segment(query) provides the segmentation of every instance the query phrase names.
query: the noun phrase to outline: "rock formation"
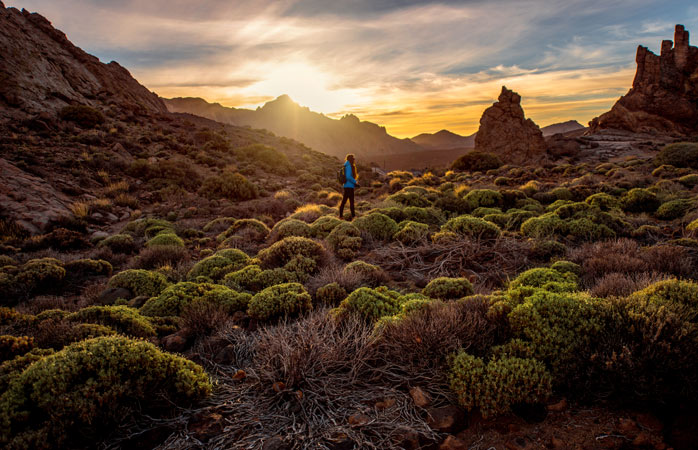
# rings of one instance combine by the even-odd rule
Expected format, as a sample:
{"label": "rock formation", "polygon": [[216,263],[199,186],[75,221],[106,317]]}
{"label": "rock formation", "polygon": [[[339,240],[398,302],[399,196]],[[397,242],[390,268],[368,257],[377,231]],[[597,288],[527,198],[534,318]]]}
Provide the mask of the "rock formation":
{"label": "rock formation", "polygon": [[545,154],[546,146],[541,130],[531,119],[526,119],[520,103],[521,99],[520,95],[503,86],[497,102],[485,110],[480,120],[480,127],[475,138],[475,148],[480,151],[495,153],[504,161],[518,163],[530,162],[538,159]]}
{"label": "rock formation", "polygon": [[674,42],[667,40],[662,41],[660,57],[656,55],[645,47],[639,45],[636,56],[637,69],[632,87],[627,94],[619,99],[610,111],[590,121],[590,132],[595,132],[609,128],[626,130],[634,132],[665,132],[681,134],[692,134],[698,132],[698,48],[689,45],[689,34],[682,25],[676,25]]}
{"label": "rock formation", "polygon": [[63,33],[53,27],[49,21],[39,14],[13,8],[7,8],[0,2],[0,79],[0,120],[12,118],[27,118],[40,113],[51,112],[69,104],[82,104],[96,107],[113,104],[130,111],[167,112],[166,107],[158,97],[136,81],[127,70],[115,62],[105,64],[72,44]]}

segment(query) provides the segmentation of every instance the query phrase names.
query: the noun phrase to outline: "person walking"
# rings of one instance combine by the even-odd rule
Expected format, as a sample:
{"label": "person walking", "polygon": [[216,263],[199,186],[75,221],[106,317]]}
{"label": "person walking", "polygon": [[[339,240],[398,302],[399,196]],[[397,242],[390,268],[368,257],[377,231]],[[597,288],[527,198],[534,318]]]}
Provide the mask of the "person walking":
{"label": "person walking", "polygon": [[345,205],[348,199],[350,205],[351,219],[353,220],[355,216],[355,209],[354,194],[355,188],[359,187],[357,180],[357,171],[355,163],[355,158],[353,154],[347,154],[344,166],[344,174],[345,181],[343,185],[343,197],[339,209],[339,218],[343,220],[344,218],[343,213]]}

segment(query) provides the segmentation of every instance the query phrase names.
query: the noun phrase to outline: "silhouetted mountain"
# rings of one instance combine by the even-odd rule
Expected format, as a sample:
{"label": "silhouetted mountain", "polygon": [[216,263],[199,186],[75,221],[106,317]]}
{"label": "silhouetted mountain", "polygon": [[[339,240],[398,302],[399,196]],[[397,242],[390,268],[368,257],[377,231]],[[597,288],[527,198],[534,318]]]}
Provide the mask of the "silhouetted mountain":
{"label": "silhouetted mountain", "polygon": [[426,149],[437,149],[442,150],[460,148],[474,148],[475,134],[464,136],[459,135],[444,129],[436,133],[423,133],[412,138],[411,140]]}
{"label": "silhouetted mountain", "polygon": [[278,135],[294,139],[318,151],[342,158],[348,153],[354,153],[363,161],[379,160],[382,155],[418,152],[424,149],[409,139],[399,139],[388,134],[385,128],[370,122],[361,121],[355,116],[350,114],[336,120],[299,105],[285,94],[254,110],[225,107],[217,103],[211,104],[200,98],[185,98],[163,99],[170,112],[185,112],[229,124],[270,130]]}
{"label": "silhouetted mountain", "polygon": [[570,120],[565,122],[549,125],[541,128],[544,137],[555,135],[553,134],[566,133],[584,129],[585,127],[575,120]]}
{"label": "silhouetted mountain", "polygon": [[7,7],[0,1],[0,84],[0,119],[31,116],[39,113],[54,111],[69,104],[80,104],[92,106],[118,105],[123,111],[166,112],[165,104],[158,97],[136,81],[127,70],[114,61],[104,65],[97,58],[74,46],[61,31],[55,29],[48,20],[39,14]]}

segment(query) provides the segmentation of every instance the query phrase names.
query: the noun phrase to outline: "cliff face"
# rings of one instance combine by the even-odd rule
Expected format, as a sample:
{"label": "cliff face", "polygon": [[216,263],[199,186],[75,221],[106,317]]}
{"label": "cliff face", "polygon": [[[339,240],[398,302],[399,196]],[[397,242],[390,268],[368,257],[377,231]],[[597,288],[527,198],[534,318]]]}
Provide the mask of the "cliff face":
{"label": "cliff face", "polygon": [[689,45],[689,34],[682,25],[676,25],[674,40],[663,40],[659,57],[642,45],[638,47],[636,57],[637,69],[632,87],[627,94],[619,99],[610,111],[590,121],[591,132],[609,128],[621,129],[636,132],[665,132],[681,134],[690,134],[698,132],[698,48]]}
{"label": "cliff face", "polygon": [[480,151],[484,151],[494,153],[507,162],[521,163],[534,161],[545,155],[546,145],[541,130],[531,119],[526,119],[520,103],[521,99],[520,95],[503,86],[497,102],[485,110],[480,120],[480,127],[475,138],[475,148]]}
{"label": "cliff face", "polygon": [[38,113],[54,111],[68,104],[83,104],[96,107],[113,103],[126,110],[148,112],[167,112],[166,107],[158,97],[136,81],[127,70],[115,62],[105,64],[72,44],[63,33],[53,27],[49,21],[38,14],[6,7],[0,1],[0,83],[0,120],[30,116]]}

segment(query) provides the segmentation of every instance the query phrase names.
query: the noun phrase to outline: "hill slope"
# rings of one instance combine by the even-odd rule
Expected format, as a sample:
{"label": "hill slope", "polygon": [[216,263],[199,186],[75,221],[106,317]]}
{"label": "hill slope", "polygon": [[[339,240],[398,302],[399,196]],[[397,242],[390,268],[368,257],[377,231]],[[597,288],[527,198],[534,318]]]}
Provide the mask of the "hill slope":
{"label": "hill slope", "polygon": [[442,150],[460,148],[474,148],[475,133],[469,136],[462,136],[444,129],[436,133],[423,133],[410,139],[426,149],[435,149]]}
{"label": "hill slope", "polygon": [[185,112],[233,125],[267,129],[279,135],[297,140],[318,151],[342,158],[349,153],[354,153],[362,161],[379,160],[384,154],[405,154],[424,150],[420,146],[408,139],[398,139],[388,134],[385,128],[370,122],[360,121],[355,115],[347,115],[337,121],[295,103],[287,95],[283,95],[254,110],[231,108],[209,103],[199,98],[185,98],[163,99],[169,110],[173,112]]}

